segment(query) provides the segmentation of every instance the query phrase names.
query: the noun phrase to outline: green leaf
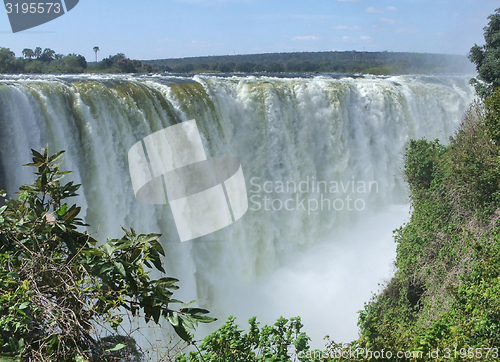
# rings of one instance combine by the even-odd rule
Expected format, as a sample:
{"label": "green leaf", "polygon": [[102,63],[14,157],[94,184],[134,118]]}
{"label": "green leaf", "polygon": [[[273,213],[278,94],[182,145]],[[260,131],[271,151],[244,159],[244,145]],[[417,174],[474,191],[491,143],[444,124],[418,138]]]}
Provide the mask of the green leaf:
{"label": "green leaf", "polygon": [[[36,159],[40,159],[43,163],[45,161],[45,157],[41,154],[36,151],[37,150],[31,149],[32,155],[33,155],[33,159],[38,158]],[[42,151],[43,153],[43,150]]]}
{"label": "green leaf", "polygon": [[150,248],[149,251],[150,255],[151,253],[151,258],[154,265],[159,271],[164,272],[165,272],[161,262],[160,257],[157,250],[154,248]]}
{"label": "green leaf", "polygon": [[200,299],[192,300],[189,302],[182,304],[182,307],[180,308],[184,308],[188,306],[189,305],[193,304],[202,300],[202,298],[198,298]]}
{"label": "green leaf", "polygon": [[210,317],[202,315],[191,315],[191,318],[202,323],[209,323],[213,322],[217,320],[217,318]]}
{"label": "green leaf", "polygon": [[19,353],[20,355],[24,352],[25,348],[25,343],[24,338],[20,338],[19,343],[18,341]]}
{"label": "green leaf", "polygon": [[111,257],[113,253],[113,248],[110,244],[110,240],[107,240],[109,241],[105,243],[102,247],[108,256]]}
{"label": "green leaf", "polygon": [[108,264],[104,264],[106,265],[102,266],[99,272],[100,274],[104,274],[113,269],[113,266]]}
{"label": "green leaf", "polygon": [[181,323],[180,325],[174,326],[173,327],[178,336],[184,340],[185,341],[189,343],[191,342],[191,336],[187,331]]}
{"label": "green leaf", "polygon": [[125,240],[121,239],[123,240],[119,240],[116,244],[120,245],[114,249],[115,252],[119,250],[122,250],[130,248],[133,244],[133,241],[131,240]]}
{"label": "green leaf", "polygon": [[209,312],[208,310],[199,308],[182,308],[180,311],[187,314],[208,314]]}
{"label": "green leaf", "polygon": [[[161,234],[152,233],[150,234],[144,235],[140,235],[139,237],[139,241],[142,243],[152,243],[150,242],[157,240],[160,236],[161,238]],[[161,249],[161,246],[160,247]]]}
{"label": "green leaf", "polygon": [[152,308],[151,314],[156,324],[160,323],[159,322],[160,314],[161,314],[161,310],[160,306],[156,306]]}
{"label": "green leaf", "polygon": [[158,240],[155,239],[150,241],[151,245],[163,256],[165,256],[165,252],[162,246],[158,241]]}
{"label": "green leaf", "polygon": [[127,237],[132,238],[134,235],[129,231],[123,227],[121,227],[124,232],[125,232],[126,236],[129,236]]}
{"label": "green leaf", "polygon": [[[179,280],[179,279],[171,277],[163,277],[159,279],[158,280],[158,284],[172,284],[180,281]],[[202,299],[201,298],[197,300],[195,300],[193,301],[183,305],[184,306],[185,306],[198,301]]]}
{"label": "green leaf", "polygon": [[57,212],[57,213],[59,216],[63,216],[65,214],[68,207],[67,203],[66,205],[65,203]]}
{"label": "green leaf", "polygon": [[181,324],[185,325],[186,327],[190,329],[194,329],[194,323],[196,323],[196,321],[191,320],[190,316],[180,315],[182,322]]}
{"label": "green leaf", "polygon": [[113,262],[116,267],[120,273],[123,277],[126,277],[126,272],[124,267],[122,263],[121,262],[117,262],[115,261]]}
{"label": "green leaf", "polygon": [[179,322],[179,320],[177,312],[174,311],[169,314],[167,318],[171,325],[174,326],[178,326]]}
{"label": "green leaf", "polygon": [[49,158],[49,162],[53,162],[60,158],[65,152],[64,150],[63,150],[59,152],[54,155],[53,155]]}
{"label": "green leaf", "polygon": [[122,344],[117,344],[116,346],[111,349],[106,350],[106,352],[111,352],[120,350],[126,347],[126,345]]}
{"label": "green leaf", "polygon": [[132,253],[131,257],[130,258],[131,263],[132,263],[136,262],[141,254],[142,250],[138,248],[136,248]]}
{"label": "green leaf", "polygon": [[76,217],[80,212],[81,208],[80,207],[76,207],[65,215],[63,219],[66,222],[68,219]]}

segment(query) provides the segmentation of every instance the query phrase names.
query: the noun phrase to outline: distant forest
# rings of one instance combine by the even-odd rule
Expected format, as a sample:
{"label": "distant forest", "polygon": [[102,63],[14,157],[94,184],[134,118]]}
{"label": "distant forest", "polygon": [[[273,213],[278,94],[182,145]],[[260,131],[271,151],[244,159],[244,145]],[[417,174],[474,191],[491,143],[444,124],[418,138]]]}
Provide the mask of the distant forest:
{"label": "distant forest", "polygon": [[[62,55],[51,49],[38,47],[34,49],[25,48],[22,52],[22,57],[18,57],[8,48],[0,47],[0,73],[20,74],[35,73],[69,74],[73,73],[154,73],[166,72],[177,73],[334,73],[346,74],[359,73],[380,75],[399,74],[463,73],[471,74],[476,71],[465,55],[424,54],[420,53],[371,52],[325,52],[279,53],[244,55],[213,56],[141,61],[128,58],[123,52],[103,59],[98,62],[87,62],[84,56],[77,54]],[[96,59],[99,48],[95,46]]]}
{"label": "distant forest", "polygon": [[413,74],[446,73],[474,73],[474,69],[465,55],[424,54],[420,53],[386,52],[362,52],[350,51],[338,52],[329,52],[272,53],[266,54],[242,55],[213,56],[141,61],[150,66],[156,72],[191,73],[210,72],[221,73],[259,73],[263,72],[274,73],[355,73],[378,74]]}

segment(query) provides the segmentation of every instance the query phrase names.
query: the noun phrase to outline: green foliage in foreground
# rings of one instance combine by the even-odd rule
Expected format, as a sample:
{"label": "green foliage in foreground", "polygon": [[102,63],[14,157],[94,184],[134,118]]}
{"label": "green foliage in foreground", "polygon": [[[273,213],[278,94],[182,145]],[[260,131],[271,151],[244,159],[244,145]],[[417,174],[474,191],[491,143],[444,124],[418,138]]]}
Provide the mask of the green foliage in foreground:
{"label": "green foliage in foreground", "polygon": [[356,342],[349,344],[342,344],[333,342],[329,336],[325,336],[326,344],[322,350],[314,350],[309,347],[310,338],[302,330],[303,326],[300,317],[286,319],[281,316],[273,326],[266,325],[260,328],[255,316],[249,319],[248,331],[241,330],[235,321],[235,317],[229,317],[226,323],[203,340],[196,352],[190,352],[189,354],[181,353],[167,361],[184,362],[238,362],[242,361],[249,362],[271,362],[275,361],[286,362],[314,362],[327,361],[334,362],[352,359],[358,351]]}
{"label": "green foliage in foreground", "polygon": [[112,361],[126,355],[128,361],[138,361],[141,357],[133,339],[126,333],[122,321],[130,316],[142,317],[146,322],[167,320],[182,339],[190,343],[191,337],[188,330],[200,322],[212,322],[213,318],[206,316],[207,310],[185,306],[173,310],[170,305],[181,302],[172,298],[178,280],[170,277],[151,279],[149,270],[154,269],[164,273],[160,257],[164,252],[158,240],[159,234],[136,234],[134,230],[124,230],[125,234],[121,239],[109,239],[101,246],[89,234],[80,232],[77,228],[84,225],[79,216],[80,208],[75,205],[70,206],[65,199],[75,196],[79,186],[70,182],[62,185],[61,180],[66,172],[60,171],[60,163],[55,162],[62,156],[63,151],[51,156],[46,149],[40,153],[33,151],[33,162],[27,166],[37,167],[37,179],[33,184],[20,187],[19,200],[6,200],[5,205],[0,208],[0,360],[10,356],[32,361]]}
{"label": "green foliage in foreground", "polygon": [[[265,326],[259,329],[258,323],[254,317],[249,320],[249,331],[246,333],[239,329],[234,317],[230,317],[224,325],[208,336],[204,339],[203,343],[199,346],[199,350],[204,361],[210,362],[223,361],[227,362],[250,361],[293,361],[293,354],[297,354],[308,350],[309,337],[300,329],[303,327],[299,318],[292,318],[288,320],[284,318],[280,318],[273,326]],[[200,361],[200,354],[192,351],[189,355],[181,354],[177,356],[176,362],[196,362]]]}

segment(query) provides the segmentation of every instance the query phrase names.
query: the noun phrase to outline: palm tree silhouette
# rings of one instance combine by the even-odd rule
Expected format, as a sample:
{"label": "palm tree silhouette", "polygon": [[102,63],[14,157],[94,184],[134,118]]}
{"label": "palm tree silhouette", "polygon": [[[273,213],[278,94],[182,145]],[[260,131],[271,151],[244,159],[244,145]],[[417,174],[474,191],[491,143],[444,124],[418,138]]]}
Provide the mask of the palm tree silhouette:
{"label": "palm tree silhouette", "polygon": [[25,58],[27,58],[31,60],[35,55],[34,51],[32,49],[26,48],[22,50],[22,52]]}
{"label": "palm tree silhouette", "polygon": [[96,65],[97,63],[97,54],[99,50],[100,52],[100,50],[98,46],[95,46],[93,49],[93,50],[95,53]]}
{"label": "palm tree silhouette", "polygon": [[40,47],[36,47],[34,50],[34,57],[36,57],[37,59],[41,59],[40,58],[42,54],[42,49]]}

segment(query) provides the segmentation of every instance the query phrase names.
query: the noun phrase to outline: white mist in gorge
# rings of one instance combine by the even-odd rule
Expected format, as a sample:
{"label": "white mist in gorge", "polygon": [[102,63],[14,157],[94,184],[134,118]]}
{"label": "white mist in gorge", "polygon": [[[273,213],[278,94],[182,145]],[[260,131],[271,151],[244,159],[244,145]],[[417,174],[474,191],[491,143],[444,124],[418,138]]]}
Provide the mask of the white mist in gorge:
{"label": "white mist in gorge", "polygon": [[[408,194],[402,175],[404,148],[410,138],[440,139],[444,143],[453,134],[474,94],[466,76],[414,76],[347,78],[318,77],[304,78],[194,76],[190,77],[156,76],[91,76],[70,77],[40,76],[36,77],[4,76],[0,81],[0,186],[12,196],[19,186],[34,179],[29,168],[20,166],[30,162],[30,148],[38,150],[48,144],[51,151],[66,150],[64,168],[73,172],[68,178],[82,184],[79,197],[73,201],[81,205],[89,230],[98,239],[122,236],[121,226],[132,227],[140,233],[159,232],[167,254],[165,261],[168,274],[181,279],[175,296],[182,300],[202,299],[198,304],[211,310],[220,325],[232,313],[242,328],[246,327],[246,320],[255,314],[261,322],[272,323],[279,317],[301,316],[315,347],[320,347],[326,333],[336,341],[350,341],[357,337],[357,313],[384,279],[390,278],[395,249],[392,233],[408,216]],[[240,161],[245,177],[249,200],[249,210],[240,220],[218,232],[181,244],[169,205],[143,205],[135,200],[128,167],[127,153],[134,144],[156,131],[192,119],[196,120],[206,153],[212,157],[231,157]],[[200,330],[199,336],[215,328],[214,324]]]}

